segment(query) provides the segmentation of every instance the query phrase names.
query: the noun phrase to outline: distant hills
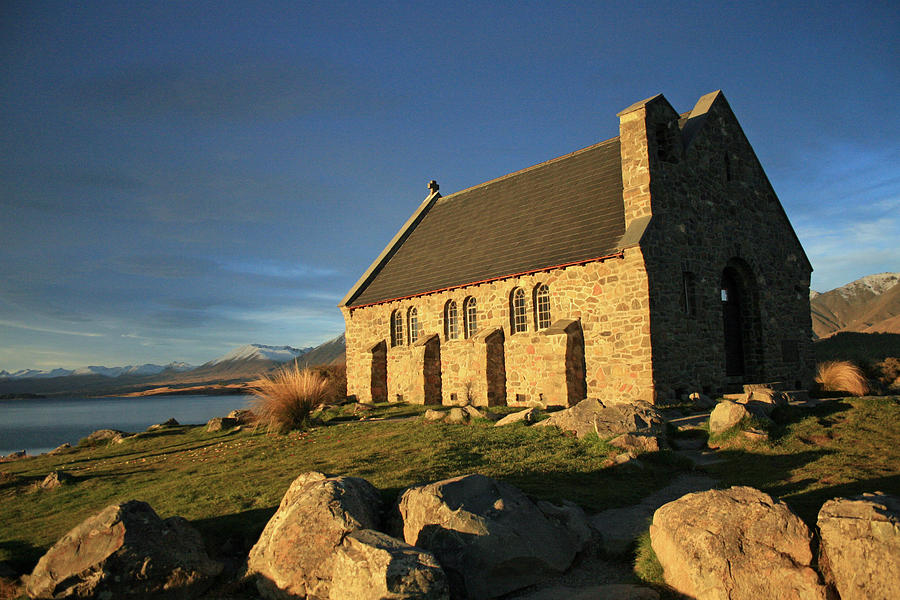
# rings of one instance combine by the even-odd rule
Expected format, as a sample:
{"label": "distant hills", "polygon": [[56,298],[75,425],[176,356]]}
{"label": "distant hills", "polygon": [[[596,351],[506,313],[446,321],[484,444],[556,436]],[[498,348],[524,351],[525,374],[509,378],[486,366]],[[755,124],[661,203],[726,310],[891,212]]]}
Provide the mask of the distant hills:
{"label": "distant hills", "polygon": [[341,363],[344,355],[344,339],[343,334],[316,347],[300,348],[254,344],[241,346],[224,355],[196,367],[182,363],[170,363],[166,366],[148,365],[120,367],[102,367],[96,366],[73,369],[55,369],[46,371],[26,370],[10,373],[0,370],[0,395],[33,394],[113,395],[165,387],[172,388],[246,382],[272,371],[295,359],[300,366]]}
{"label": "distant hills", "polygon": [[843,286],[824,293],[811,292],[810,298],[813,331],[817,338],[825,338],[841,332],[874,333],[887,333],[900,334],[900,273],[882,273],[864,277]]}

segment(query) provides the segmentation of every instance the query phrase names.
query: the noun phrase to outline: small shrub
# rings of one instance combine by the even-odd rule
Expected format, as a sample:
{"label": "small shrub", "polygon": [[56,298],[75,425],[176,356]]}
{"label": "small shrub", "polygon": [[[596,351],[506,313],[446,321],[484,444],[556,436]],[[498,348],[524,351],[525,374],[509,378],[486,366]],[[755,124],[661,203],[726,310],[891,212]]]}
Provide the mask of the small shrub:
{"label": "small shrub", "polygon": [[301,370],[295,363],[290,367],[282,368],[273,375],[264,377],[252,383],[250,389],[254,396],[250,406],[257,415],[258,423],[266,427],[271,432],[283,432],[308,427],[311,412],[321,404],[329,400],[329,387],[326,378],[310,370]]}
{"label": "small shrub", "polygon": [[847,361],[828,361],[817,364],[817,371],[815,380],[822,390],[828,392],[842,392],[857,396],[865,396],[870,390],[865,375],[859,367]]}

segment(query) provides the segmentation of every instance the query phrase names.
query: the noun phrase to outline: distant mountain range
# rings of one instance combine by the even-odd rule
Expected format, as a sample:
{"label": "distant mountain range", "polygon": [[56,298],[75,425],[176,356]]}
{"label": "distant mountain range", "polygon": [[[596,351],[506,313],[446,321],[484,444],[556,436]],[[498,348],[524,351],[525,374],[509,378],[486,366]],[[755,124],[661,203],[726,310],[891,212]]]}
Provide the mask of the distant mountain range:
{"label": "distant mountain range", "polygon": [[810,297],[813,331],[818,338],[825,338],[840,332],[879,333],[889,333],[900,334],[900,273],[882,273],[864,277],[838,288],[822,293],[811,291]]}
{"label": "distant mountain range", "polygon": [[222,356],[196,367],[183,363],[170,363],[164,366],[148,364],[139,366],[111,367],[94,366],[75,369],[25,370],[14,372],[0,371],[0,395],[31,394],[78,394],[89,395],[112,394],[145,390],[165,386],[176,387],[243,382],[272,371],[295,359],[302,366],[308,366],[343,362],[344,340],[343,334],[316,347],[296,348],[289,346],[271,346],[259,344],[249,344],[241,346]]}

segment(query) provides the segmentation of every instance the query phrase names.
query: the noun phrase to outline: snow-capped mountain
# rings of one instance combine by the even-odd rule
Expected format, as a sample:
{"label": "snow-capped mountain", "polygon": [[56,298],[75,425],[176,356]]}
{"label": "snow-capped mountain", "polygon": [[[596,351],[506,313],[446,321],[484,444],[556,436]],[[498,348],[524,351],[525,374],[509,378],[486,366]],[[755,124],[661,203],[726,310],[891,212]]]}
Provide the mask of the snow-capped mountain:
{"label": "snow-capped mountain", "polygon": [[13,379],[34,378],[42,378],[42,379],[59,377],[101,375],[105,377],[116,378],[124,375],[139,376],[156,375],[168,370],[172,372],[182,372],[192,370],[195,366],[182,362],[173,362],[164,366],[153,364],[131,365],[119,367],[93,366],[80,367],[73,369],[56,368],[47,370],[27,369],[11,372],[4,370],[0,371],[0,378],[4,377]]}
{"label": "snow-capped mountain", "polygon": [[226,354],[205,364],[207,365],[214,365],[227,362],[254,360],[263,360],[281,363],[289,361],[302,355],[313,348],[308,348],[300,349],[289,346],[273,346],[258,344],[247,344],[237,348]]}
{"label": "snow-capped mountain", "polygon": [[814,333],[821,338],[843,331],[870,333],[900,333],[900,277],[900,273],[883,273],[866,276],[836,289],[815,296],[811,295],[812,320]]}

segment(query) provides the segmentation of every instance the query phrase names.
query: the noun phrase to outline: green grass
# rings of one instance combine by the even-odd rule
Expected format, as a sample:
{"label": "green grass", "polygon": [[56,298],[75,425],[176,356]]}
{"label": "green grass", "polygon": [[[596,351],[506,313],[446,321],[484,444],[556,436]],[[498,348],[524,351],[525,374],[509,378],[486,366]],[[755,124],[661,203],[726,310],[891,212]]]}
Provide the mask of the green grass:
{"label": "green grass", "polygon": [[[194,522],[214,550],[227,542],[248,549],[275,510],[288,486],[299,474],[311,470],[364,477],[383,492],[386,501],[393,502],[399,492],[410,485],[476,472],[507,481],[536,497],[553,501],[572,499],[592,511],[632,503],[667,483],[681,463],[665,455],[649,456],[642,471],[626,466],[608,466],[611,449],[600,441],[578,440],[553,428],[535,428],[518,425],[496,428],[489,421],[460,426],[426,423],[419,419],[346,421],[337,409],[325,425],[284,435],[269,435],[249,428],[237,433],[207,433],[204,427],[183,426],[139,435],[120,444],[76,449],[65,455],[36,457],[0,465],[0,543],[0,561],[7,561],[20,572],[28,572],[46,549],[76,524],[108,505],[132,499],[147,501],[163,518],[177,514]],[[37,490],[36,485],[51,471],[62,469],[77,477],[77,483],[54,490]],[[427,407],[383,406],[365,415],[370,418],[416,416]]]}
{"label": "green grass", "polygon": [[783,500],[809,524],[814,524],[819,509],[824,502],[834,497],[854,495],[877,490],[900,496],[900,400],[896,397],[864,397],[826,401],[814,409],[782,409],[769,433],[769,441],[752,442],[738,436],[717,453],[726,462],[708,467],[712,475],[721,478],[723,485],[750,485]]}
{"label": "green grass", "polygon": [[[671,451],[641,455],[642,469],[628,464],[611,466],[610,457],[620,452],[593,436],[580,440],[550,427],[530,427],[520,424],[497,428],[486,420],[467,425],[424,423],[420,416],[429,406],[379,405],[359,422],[351,405],[330,408],[321,417],[325,424],[284,435],[270,435],[248,428],[238,432],[207,433],[204,427],[181,426],[138,435],[120,444],[74,449],[65,455],[37,457],[0,464],[0,561],[7,561],[17,572],[29,572],[44,551],[71,528],[109,504],[135,499],[148,501],[161,516],[183,515],[201,530],[213,556],[231,547],[234,554],[245,554],[275,510],[288,485],[301,473],[311,470],[364,477],[381,490],[386,502],[393,502],[399,492],[410,485],[476,472],[512,483],[534,497],[554,501],[570,498],[590,512],[632,504],[667,484],[675,475],[692,469],[687,460]],[[727,438],[718,454],[725,462],[705,467],[724,486],[751,485],[787,502],[807,523],[813,524],[820,506],[829,498],[879,490],[900,496],[900,399],[869,397],[831,400],[811,409],[779,409],[766,441],[751,441],[739,435]],[[646,542],[639,543],[636,571],[658,587],[660,580]],[[48,472],[64,469],[78,478],[75,484],[50,491],[35,489]],[[516,409],[491,410],[505,414]]]}

